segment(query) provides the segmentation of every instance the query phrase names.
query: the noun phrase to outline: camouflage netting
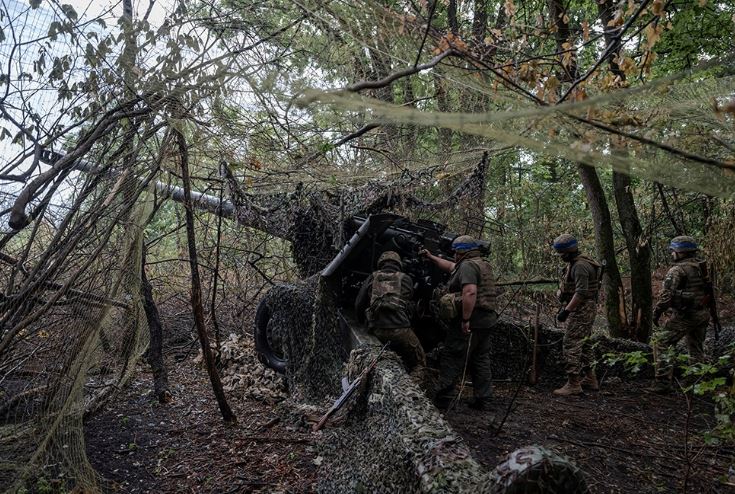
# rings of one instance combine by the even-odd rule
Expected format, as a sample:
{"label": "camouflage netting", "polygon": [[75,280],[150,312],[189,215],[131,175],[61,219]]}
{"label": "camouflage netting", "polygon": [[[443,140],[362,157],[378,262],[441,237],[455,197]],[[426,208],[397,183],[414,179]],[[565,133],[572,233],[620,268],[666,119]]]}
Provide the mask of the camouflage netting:
{"label": "camouflage netting", "polygon": [[268,323],[276,348],[280,348],[288,362],[287,378],[292,396],[296,399],[311,400],[323,399],[327,394],[332,394],[339,389],[340,373],[346,354],[346,336],[340,328],[337,318],[336,310],[329,291],[325,289],[323,281],[316,275],[299,284],[275,286],[267,293],[262,302],[268,309],[270,316]]}
{"label": "camouflage netting", "polygon": [[[95,20],[66,4],[34,1],[4,1],[0,7],[2,109],[0,285],[0,489],[20,488],[29,477],[49,475],[81,491],[97,491],[101,485],[85,454],[82,418],[122,388],[148,342],[139,296],[143,229],[151,221],[151,182],[161,179],[155,190],[170,193],[167,184],[181,185],[181,149],[171,145],[173,135],[183,136],[199,191],[221,190],[226,180],[244,238],[255,229],[291,243],[294,261],[304,277],[318,272],[345,240],[344,223],[352,215],[388,211],[448,224],[450,231],[487,237],[486,173],[499,153],[510,153],[510,159],[537,164],[545,157],[572,170],[576,162],[731,199],[735,190],[732,157],[732,96],[735,83],[731,54],[667,78],[643,79],[639,88],[603,83],[611,74],[598,66],[563,105],[556,105],[563,82],[553,75],[557,49],[548,54],[548,71],[536,64],[484,59],[491,45],[515,53],[515,35],[471,43],[427,27],[428,2],[413,15],[383,2],[178,2],[157,26],[152,19],[134,18],[131,0],[125,1],[124,16],[108,11]],[[335,482],[325,479],[325,489],[355,478],[369,485],[370,463],[354,471],[345,460],[355,453],[394,474],[384,482],[420,491],[479,478],[473,461],[423,396],[416,395],[394,359],[379,367],[360,417],[336,433]],[[316,277],[301,284],[275,288],[265,297],[290,367],[288,377],[294,398],[321,404],[338,391],[342,366],[348,355],[332,292]],[[529,349],[521,328],[510,324],[507,333],[498,333],[495,376],[522,377]],[[366,91],[340,87],[354,80],[376,81],[435,59],[434,64],[393,85]],[[559,333],[542,331],[542,362],[549,376],[559,361]],[[580,66],[600,57],[600,43],[585,43],[580,49]],[[372,455],[349,437],[361,437],[383,456]],[[471,105],[453,108],[448,100],[460,93]],[[224,180],[217,170],[219,162],[227,162],[234,171]],[[542,32],[548,35],[555,29],[540,14]],[[727,241],[731,222],[722,221],[718,229]],[[658,14],[647,12],[641,22],[654,23]],[[253,254],[270,255],[267,243]],[[294,49],[304,36],[309,49]],[[396,439],[378,445],[390,431]],[[327,74],[327,64],[341,69]]]}
{"label": "camouflage netting", "polygon": [[531,446],[514,451],[509,454],[506,460],[495,468],[481,491],[496,494],[585,494],[589,492],[584,476],[580,469],[567,459],[542,447],[536,446]]}
{"label": "camouflage netting", "polygon": [[3,329],[0,351],[0,485],[6,488],[20,488],[28,477],[63,478],[72,485],[98,486],[98,478],[86,458],[82,425],[82,419],[116,394],[134,372],[136,362],[148,345],[148,335],[140,288],[141,252],[144,226],[150,214],[150,202],[138,200],[146,185],[129,174],[114,183],[90,177],[82,178],[84,193],[78,198],[88,206],[63,216],[56,227],[37,221],[30,236],[20,241],[11,234],[1,239],[6,253],[0,271],[5,288],[0,300],[0,325]]}
{"label": "camouflage netting", "polygon": [[[459,492],[501,493],[588,493],[584,475],[571,461],[541,447],[529,446],[511,453],[508,459],[489,474],[476,462],[462,439],[452,430],[413,379],[407,375],[398,357],[390,354],[379,362],[370,379],[350,406],[345,422],[337,429],[325,431],[321,449],[329,475],[321,477],[319,485],[320,492],[411,492],[434,493]],[[354,350],[348,365],[348,374],[353,378],[374,358],[379,346]]]}
{"label": "camouflage netting", "polygon": [[[233,333],[221,344],[220,362],[222,370],[222,381],[224,390],[230,396],[261,401],[267,403],[276,403],[286,399],[288,395],[283,378],[273,370],[261,364],[257,358],[252,338],[245,337]],[[201,349],[195,363],[200,363],[203,359]]]}
{"label": "camouflage netting", "polygon": [[[400,360],[392,353],[381,360],[371,376],[368,388],[361,393],[344,426],[338,430],[325,431],[326,438],[322,441],[329,475],[320,479],[319,490],[325,492],[453,492],[476,483],[483,473],[478,463],[473,459],[466,445],[451,429],[415,382],[408,376]],[[376,354],[376,347],[355,350],[348,365],[349,376],[353,379]]]}
{"label": "camouflage netting", "polygon": [[227,174],[229,188],[236,212],[236,219],[240,224],[261,229],[291,242],[294,260],[305,277],[321,270],[335,255],[347,239],[344,229],[345,223],[355,215],[364,216],[389,211],[406,216],[410,219],[427,218],[447,224],[450,231],[459,234],[467,233],[481,236],[486,227],[482,212],[468,205],[481,203],[489,160],[486,152],[466,153],[464,166],[469,166],[471,171],[467,176],[460,179],[449,193],[440,200],[432,200],[422,197],[435,180],[434,176],[435,168],[416,175],[406,174],[393,181],[379,180],[371,181],[360,187],[344,187],[336,191],[298,186],[294,192],[262,196],[255,196],[245,193],[233,175]]}

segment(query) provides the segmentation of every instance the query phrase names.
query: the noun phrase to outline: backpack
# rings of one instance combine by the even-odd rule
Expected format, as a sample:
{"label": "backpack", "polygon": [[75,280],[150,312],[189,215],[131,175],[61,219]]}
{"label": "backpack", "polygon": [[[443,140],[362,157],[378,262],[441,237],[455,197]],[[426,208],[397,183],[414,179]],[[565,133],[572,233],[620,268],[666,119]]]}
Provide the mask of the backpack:
{"label": "backpack", "polygon": [[373,275],[370,304],[367,315],[368,320],[373,320],[378,313],[385,312],[398,312],[406,310],[406,304],[402,297],[402,280],[405,274],[401,272],[394,272],[376,271]]}

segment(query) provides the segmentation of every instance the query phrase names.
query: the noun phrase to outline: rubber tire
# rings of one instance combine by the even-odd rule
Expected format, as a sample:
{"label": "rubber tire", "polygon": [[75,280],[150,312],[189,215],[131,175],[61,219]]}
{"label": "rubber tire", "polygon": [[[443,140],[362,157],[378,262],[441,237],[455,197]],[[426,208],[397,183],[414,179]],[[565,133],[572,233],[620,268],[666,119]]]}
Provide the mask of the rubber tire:
{"label": "rubber tire", "polygon": [[256,354],[261,363],[279,373],[285,374],[287,368],[288,362],[277,354],[271,346],[268,336],[268,328],[272,313],[267,300],[269,297],[264,297],[257,306],[253,331],[254,335]]}

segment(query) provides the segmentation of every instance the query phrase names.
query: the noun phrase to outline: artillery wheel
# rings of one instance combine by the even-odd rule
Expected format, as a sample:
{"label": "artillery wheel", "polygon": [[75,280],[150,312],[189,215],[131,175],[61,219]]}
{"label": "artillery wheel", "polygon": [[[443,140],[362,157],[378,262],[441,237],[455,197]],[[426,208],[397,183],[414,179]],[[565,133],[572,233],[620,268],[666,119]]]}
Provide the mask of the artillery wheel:
{"label": "artillery wheel", "polygon": [[257,356],[260,362],[266,366],[280,373],[285,373],[288,362],[280,352],[273,347],[277,347],[275,340],[274,328],[276,321],[272,319],[273,314],[268,302],[268,297],[264,297],[259,303],[256,310],[254,329],[254,337]]}

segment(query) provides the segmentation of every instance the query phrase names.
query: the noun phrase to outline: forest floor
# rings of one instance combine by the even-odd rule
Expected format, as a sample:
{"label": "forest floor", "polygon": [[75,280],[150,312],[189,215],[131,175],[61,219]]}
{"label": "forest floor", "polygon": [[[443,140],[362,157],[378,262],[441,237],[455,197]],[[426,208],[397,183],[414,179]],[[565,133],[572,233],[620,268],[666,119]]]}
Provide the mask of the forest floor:
{"label": "forest floor", "polygon": [[[292,424],[274,404],[274,394],[263,386],[274,378],[264,374],[252,351],[252,340],[247,336],[229,343],[243,351],[232,360],[238,364],[239,387],[227,397],[239,421],[235,426],[223,425],[206,372],[196,361],[197,343],[192,338],[188,311],[167,311],[167,362],[173,401],[162,406],[153,398],[150,368],[142,361],[134,378],[115,400],[85,422],[87,453],[93,467],[107,482],[107,491],[128,493],[157,492],[163,493],[316,492],[318,469],[317,437],[301,424]],[[703,438],[715,421],[712,405],[695,397],[689,410],[684,395],[658,396],[643,390],[651,381],[641,380],[625,382],[615,378],[602,383],[602,391],[564,399],[551,395],[552,383],[544,381],[534,387],[505,382],[495,384],[495,404],[486,412],[473,411],[463,403],[444,415],[455,430],[464,438],[478,461],[490,470],[503,461],[509,452],[529,444],[541,444],[572,459],[585,473],[592,493],[735,492],[734,488],[720,483],[735,463],[735,446],[707,446]],[[510,411],[499,435],[494,432],[511,404]],[[175,343],[187,341],[183,348]]]}
{"label": "forest floor", "polygon": [[[592,493],[653,493],[668,492],[733,493],[735,488],[719,482],[727,477],[729,468],[735,464],[735,446],[707,446],[704,441],[705,433],[713,427],[714,418],[711,404],[695,398],[689,408],[683,394],[661,396],[645,392],[650,381],[622,382],[617,378],[614,383],[603,383],[601,392],[588,392],[581,396],[557,397],[550,393],[554,387],[544,382],[534,387],[522,386],[513,400],[518,384],[497,383],[494,391],[495,403],[489,410],[481,412],[470,409],[463,402],[445,416],[452,426],[468,443],[476,459],[490,470],[503,461],[508,453],[520,447],[533,444],[543,445],[573,460],[584,472]],[[498,426],[510,406],[510,411],[500,433],[496,435]]]}
{"label": "forest floor", "polygon": [[[711,405],[695,398],[689,412],[684,395],[659,396],[643,391],[648,381],[621,382],[603,383],[602,391],[564,399],[551,394],[552,385],[543,383],[533,387],[522,385],[514,401],[517,384],[502,382],[495,385],[495,404],[486,412],[471,411],[463,402],[445,415],[454,429],[465,439],[475,458],[490,470],[503,460],[509,452],[525,445],[541,444],[574,460],[586,475],[592,493],[639,493],[682,492],[685,480],[688,492],[735,492],[733,488],[721,484],[735,458],[735,448],[704,445],[703,437],[714,421]],[[224,426],[212,396],[206,372],[190,358],[179,362],[169,361],[170,379],[175,400],[163,406],[151,398],[151,375],[144,366],[122,396],[86,422],[87,452],[94,468],[109,482],[109,490],[120,492],[315,492],[318,458],[313,435],[280,421],[271,404],[251,399],[230,399],[230,403],[239,419],[238,426]],[[512,401],[512,407],[499,435],[494,434]]]}
{"label": "forest floor", "polygon": [[264,492],[313,492],[316,476],[314,438],[280,421],[272,404],[252,399],[230,398],[229,403],[238,419],[238,425],[227,426],[223,422],[215,401],[206,371],[188,358],[179,362],[168,360],[169,379],[174,399],[171,403],[161,405],[152,397],[152,377],[146,366],[142,364],[132,383],[102,411],[86,422],[87,453],[92,465],[108,482],[106,491],[133,493],[151,492],[164,493],[240,493],[257,491]]}

